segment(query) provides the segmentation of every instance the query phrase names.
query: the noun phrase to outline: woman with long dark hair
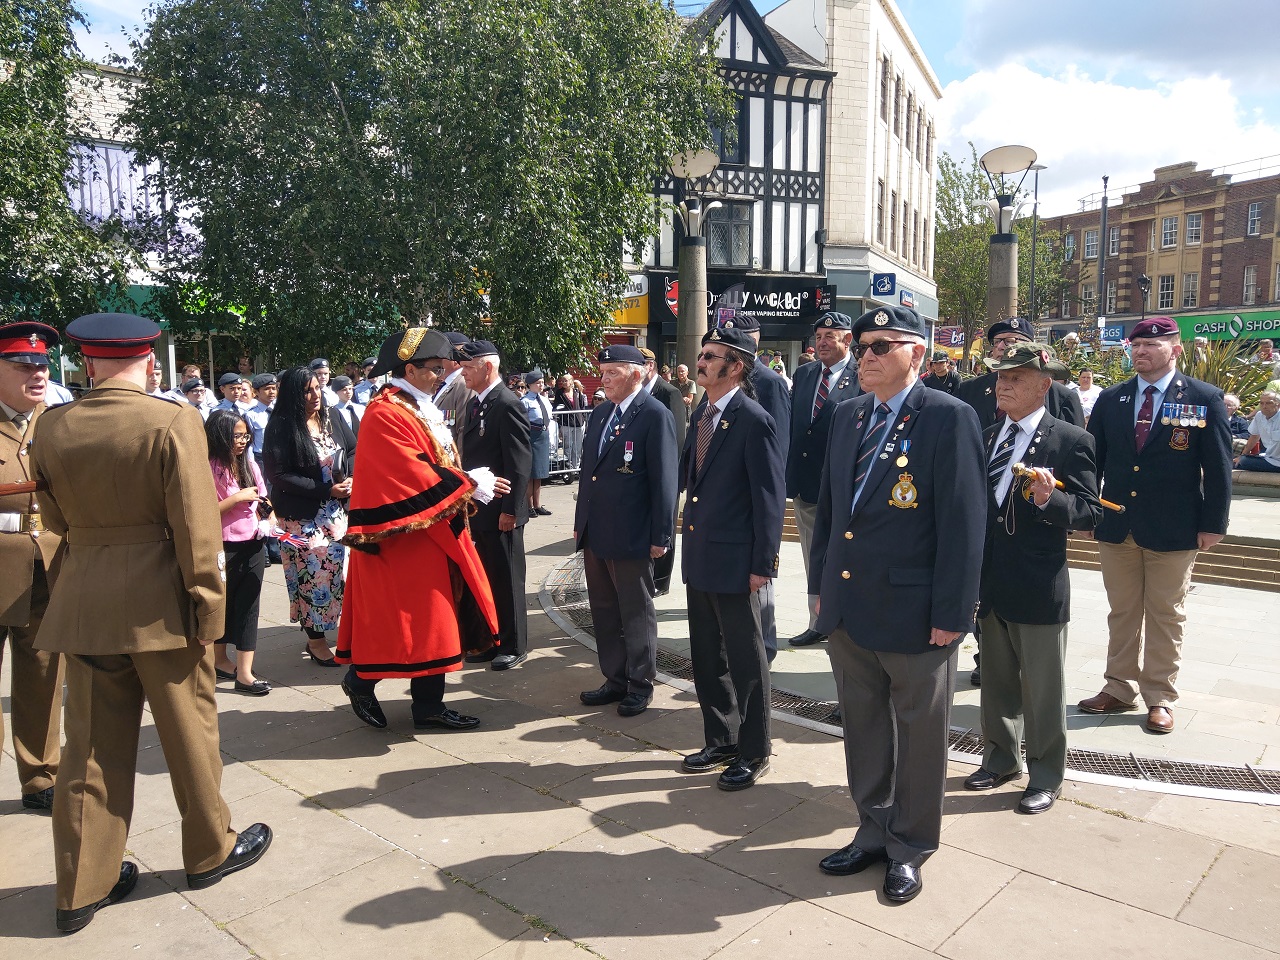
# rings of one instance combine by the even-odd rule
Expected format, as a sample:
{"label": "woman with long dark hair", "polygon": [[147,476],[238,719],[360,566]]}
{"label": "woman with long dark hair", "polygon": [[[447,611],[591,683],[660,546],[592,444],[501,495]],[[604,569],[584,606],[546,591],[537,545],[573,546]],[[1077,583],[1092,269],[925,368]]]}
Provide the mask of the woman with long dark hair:
{"label": "woman with long dark hair", "polygon": [[281,539],[281,556],[290,603],[290,619],[300,624],[308,639],[305,651],[319,665],[338,667],[324,634],[337,628],[342,606],[344,548],[339,541],[346,532],[345,503],[351,492],[351,467],[357,443],[347,423],[327,408],[318,379],[309,368],[296,367],[281,373],[275,410],[267,423],[263,447],[264,465],[279,523],[285,534]]}
{"label": "woman with long dark hair", "polygon": [[[215,644],[215,671],[219,679],[235,681],[235,690],[262,697],[272,691],[269,683],[255,678],[253,671],[260,598],[265,564],[263,520],[259,505],[265,502],[266,485],[258,467],[251,455],[252,429],[243,415],[231,409],[212,410],[205,426],[210,459],[221,514],[227,596],[225,633]],[[227,646],[235,646],[236,660],[228,658]]]}

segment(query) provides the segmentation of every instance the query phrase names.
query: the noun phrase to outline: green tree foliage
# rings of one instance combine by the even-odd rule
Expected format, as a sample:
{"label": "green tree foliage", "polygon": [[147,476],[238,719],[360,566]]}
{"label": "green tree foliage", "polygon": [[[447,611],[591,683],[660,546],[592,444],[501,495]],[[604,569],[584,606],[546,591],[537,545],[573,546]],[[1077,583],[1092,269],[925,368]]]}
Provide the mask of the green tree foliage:
{"label": "green tree foliage", "polygon": [[97,310],[101,302],[123,288],[131,253],[120,240],[119,223],[91,224],[79,217],[70,206],[67,184],[71,143],[76,134],[69,109],[72,83],[91,83],[91,76],[76,47],[71,28],[82,19],[69,0],[11,0],[0,5],[0,322],[37,320],[61,327],[76,316]]}
{"label": "green tree foliage", "polygon": [[1178,369],[1184,374],[1211,384],[1238,397],[1244,410],[1256,410],[1260,394],[1267,389],[1273,375],[1271,366],[1251,363],[1251,354],[1257,343],[1249,340],[1212,340],[1198,346],[1192,341],[1183,341],[1183,351],[1177,361]]}
{"label": "green tree foliage", "polygon": [[398,324],[425,322],[493,339],[517,367],[537,360],[555,370],[573,367],[608,323],[624,284],[623,245],[641,248],[657,229],[652,187],[670,155],[708,142],[708,121],[725,115],[732,101],[701,38],[688,34],[675,14],[656,0],[401,0],[395,3],[353,0],[172,0],[156,9],[148,33],[133,49],[144,83],[125,117],[143,156],[162,162],[167,190],[192,229],[175,224],[164,273],[189,325],[231,314],[245,344],[283,356],[359,356]]}

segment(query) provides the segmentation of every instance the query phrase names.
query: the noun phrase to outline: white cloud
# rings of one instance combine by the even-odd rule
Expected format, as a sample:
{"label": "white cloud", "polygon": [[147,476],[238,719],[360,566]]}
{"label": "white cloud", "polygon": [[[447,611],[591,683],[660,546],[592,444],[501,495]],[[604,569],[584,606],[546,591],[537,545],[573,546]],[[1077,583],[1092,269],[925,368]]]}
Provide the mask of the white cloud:
{"label": "white cloud", "polygon": [[1101,191],[1101,176],[1109,175],[1112,196],[1126,186],[1150,180],[1155,167],[1193,160],[1203,169],[1280,154],[1280,128],[1245,114],[1229,80],[1216,76],[1138,87],[1094,79],[1073,65],[1050,77],[1015,62],[947,84],[940,107],[939,146],[956,158],[968,157],[970,140],[980,154],[993,147],[1014,142],[1034,148],[1047,169],[1040,174],[1041,213],[1055,216],[1078,210],[1080,198]]}
{"label": "white cloud", "polygon": [[145,21],[147,8],[152,5],[151,0],[93,0],[93,2],[81,2],[79,6],[89,23],[88,29],[81,25],[75,29],[75,35],[82,54],[92,60],[103,63],[111,53],[126,56],[129,52],[129,43],[124,31],[131,35],[140,31]]}

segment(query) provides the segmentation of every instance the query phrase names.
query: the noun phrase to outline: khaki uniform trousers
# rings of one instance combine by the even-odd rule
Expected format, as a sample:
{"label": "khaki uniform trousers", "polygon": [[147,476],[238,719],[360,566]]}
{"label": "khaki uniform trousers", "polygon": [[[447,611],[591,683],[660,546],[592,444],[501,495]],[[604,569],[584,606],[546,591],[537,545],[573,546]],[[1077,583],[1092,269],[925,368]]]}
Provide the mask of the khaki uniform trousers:
{"label": "khaki uniform trousers", "polygon": [[67,655],[66,742],[56,785],[53,818],[58,910],[78,909],[104,899],[119,878],[132,813],[138,744],[144,701],[149,706],[169,770],[172,787],[181,817],[183,861],[188,874],[213,870],[228,857],[238,837],[230,825],[230,812],[220,793],[221,767],[212,647],[192,646],[183,649],[125,655]]}
{"label": "khaki uniform trousers", "polygon": [[982,618],[982,680],[980,710],[985,744],[982,767],[999,776],[1020,772],[1022,765],[1020,746],[1025,737],[1029,789],[1057,791],[1064,780],[1068,746],[1065,707],[1064,665],[1068,624],[1031,625],[1008,622],[993,614]]}
{"label": "khaki uniform trousers", "polygon": [[1140,696],[1148,708],[1172,706],[1178,699],[1176,688],[1185,618],[1185,600],[1197,551],[1153,551],[1138,546],[1130,535],[1120,544],[1098,542],[1104,586],[1110,608],[1108,617],[1109,643],[1104,692],[1129,705]]}
{"label": "khaki uniform trousers", "polygon": [[[22,795],[33,794],[54,786],[59,764],[63,674],[61,654],[35,650],[33,646],[48,602],[48,586],[43,563],[36,561],[32,585],[30,621],[26,626],[0,626],[0,667],[3,663],[6,635],[11,653],[11,720],[13,745]],[[3,717],[0,713],[0,742],[4,737]]]}
{"label": "khaki uniform trousers", "polygon": [[[792,498],[793,511],[800,540],[806,579],[808,575],[810,563],[810,552],[816,516],[817,506],[796,498]],[[807,594],[807,601],[809,617],[808,630],[816,627],[818,594]]]}

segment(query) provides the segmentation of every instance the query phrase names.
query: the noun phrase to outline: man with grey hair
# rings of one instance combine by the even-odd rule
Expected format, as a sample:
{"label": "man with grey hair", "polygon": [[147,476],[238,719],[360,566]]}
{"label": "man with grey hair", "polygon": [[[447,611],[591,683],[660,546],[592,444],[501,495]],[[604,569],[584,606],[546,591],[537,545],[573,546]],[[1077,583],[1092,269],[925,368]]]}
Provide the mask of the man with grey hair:
{"label": "man with grey hair", "polygon": [[583,704],[596,707],[619,701],[618,714],[635,717],[649,707],[656,672],[657,622],[654,606],[654,561],[672,550],[677,481],[677,452],[674,423],[670,410],[643,387],[645,356],[634,346],[609,344],[597,355],[607,401],[596,407],[586,428],[574,529],[576,548],[582,550],[603,686],[580,694]]}
{"label": "man with grey hair", "polygon": [[1245,448],[1247,452],[1239,458],[1237,465],[1240,470],[1274,473],[1280,473],[1280,399],[1276,392],[1268,390],[1260,394],[1260,405],[1249,426],[1250,437]]}

